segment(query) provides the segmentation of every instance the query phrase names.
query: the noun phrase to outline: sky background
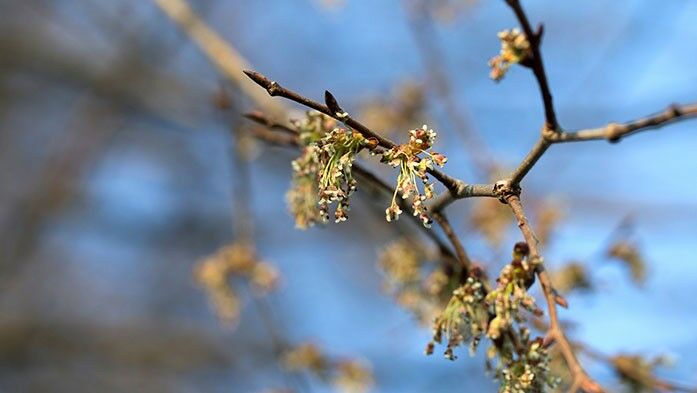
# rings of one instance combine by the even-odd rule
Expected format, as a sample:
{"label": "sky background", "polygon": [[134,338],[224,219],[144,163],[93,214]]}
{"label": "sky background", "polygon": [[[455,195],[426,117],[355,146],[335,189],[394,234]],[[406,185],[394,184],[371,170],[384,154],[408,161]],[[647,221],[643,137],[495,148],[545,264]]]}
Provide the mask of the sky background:
{"label": "sky background", "polygon": [[[195,262],[233,239],[229,120],[210,103],[222,80],[200,51],[149,1],[4,1],[0,4],[0,117],[0,224],[7,250],[26,240],[25,251],[3,259],[0,299],[0,388],[4,391],[75,391],[98,385],[106,391],[253,392],[284,385],[272,360],[269,335],[252,298],[243,292],[244,308],[236,330],[222,328],[190,275]],[[523,182],[524,191],[538,198],[551,198],[565,207],[566,218],[543,255],[551,268],[577,258],[593,268],[597,291],[569,295],[570,310],[560,312],[563,319],[576,323],[571,335],[610,355],[618,352],[672,355],[676,365],[660,371],[667,379],[697,385],[697,315],[695,243],[697,236],[697,134],[692,120],[613,143],[594,142],[553,146]],[[381,291],[381,276],[374,262],[379,249],[396,236],[358,192],[349,222],[298,232],[284,202],[294,152],[260,145],[251,169],[256,242],[261,255],[281,270],[282,286],[267,302],[278,329],[289,343],[314,340],[332,355],[360,357],[372,363],[378,392],[495,391],[497,387],[484,376],[482,359],[463,356],[454,362],[421,354],[430,334]],[[532,23],[545,22],[543,54],[561,125],[568,131],[629,120],[662,110],[669,104],[697,101],[697,3],[677,0],[661,1],[564,2],[524,1]],[[327,88],[353,113],[366,99],[388,96],[395,85],[407,80],[423,81],[427,78],[403,8],[397,0],[350,0],[331,8],[311,0],[191,1],[205,20],[246,57],[256,70],[307,96],[319,99]],[[487,59],[499,52],[498,31],[518,25],[503,1],[481,1],[437,26],[436,37],[444,53],[444,68],[460,107],[500,161],[513,168],[536,141],[543,113],[532,73],[516,66],[498,85],[488,78]],[[640,288],[631,283],[623,266],[604,260],[601,252],[614,228],[627,216],[633,217],[634,235],[649,262],[647,282]],[[446,172],[479,183],[462,151],[463,139],[447,125],[439,105],[429,105],[428,120],[440,132],[436,149],[449,157]],[[508,260],[487,260],[493,255],[465,223],[470,200],[453,205],[449,216],[472,255],[496,271]],[[612,387],[612,372],[585,359],[592,374]],[[44,198],[62,187],[71,187],[67,200]],[[312,379],[309,390],[323,393],[329,387]],[[505,248],[522,239],[511,229]]]}

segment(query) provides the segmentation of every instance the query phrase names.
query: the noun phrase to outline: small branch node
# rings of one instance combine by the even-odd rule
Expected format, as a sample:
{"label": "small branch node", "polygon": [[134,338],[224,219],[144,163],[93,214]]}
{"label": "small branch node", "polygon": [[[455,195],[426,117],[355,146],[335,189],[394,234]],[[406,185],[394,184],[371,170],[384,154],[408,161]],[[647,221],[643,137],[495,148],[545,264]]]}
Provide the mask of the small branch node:
{"label": "small branch node", "polygon": [[521,190],[520,186],[512,183],[513,182],[509,179],[497,181],[494,185],[494,195],[498,198],[501,203],[508,204],[508,199],[514,196],[519,197]]}

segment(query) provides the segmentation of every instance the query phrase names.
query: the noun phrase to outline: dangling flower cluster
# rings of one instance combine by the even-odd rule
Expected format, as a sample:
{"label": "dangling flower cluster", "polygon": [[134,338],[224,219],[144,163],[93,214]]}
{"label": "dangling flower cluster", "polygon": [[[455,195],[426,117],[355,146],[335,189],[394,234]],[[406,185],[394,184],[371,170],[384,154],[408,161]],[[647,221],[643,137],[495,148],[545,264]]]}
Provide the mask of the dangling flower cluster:
{"label": "dangling flower cluster", "polygon": [[319,208],[318,184],[317,179],[321,169],[319,158],[319,148],[315,145],[323,136],[335,128],[336,120],[317,112],[308,112],[304,120],[293,122],[295,127],[299,134],[298,141],[302,148],[301,156],[292,162],[293,173],[292,185],[285,196],[290,210],[295,219],[296,229],[306,229],[321,220]]}
{"label": "dangling flower cluster", "polygon": [[385,247],[378,257],[378,266],[384,274],[383,290],[394,296],[398,304],[414,315],[419,322],[426,324],[431,322],[448,300],[453,287],[457,285],[459,280],[446,274],[441,265],[429,270],[427,265],[433,265],[434,256],[429,256],[424,247],[409,238],[404,238],[392,242]]}
{"label": "dangling flower cluster", "polygon": [[290,371],[307,371],[334,385],[339,391],[347,393],[363,393],[369,391],[373,383],[373,378],[371,370],[364,362],[354,359],[333,359],[324,354],[321,349],[315,343],[305,343],[299,345],[285,353],[282,360],[283,366]]}
{"label": "dangling flower cluster", "polygon": [[331,128],[337,123],[321,114],[309,113],[304,121],[296,123],[300,143],[305,146],[300,157],[292,162],[293,171],[293,186],[286,196],[291,210],[296,219],[296,227],[303,229],[313,225],[318,221],[325,222],[329,220],[329,205],[335,201],[337,205],[334,214],[335,222],[345,221],[348,217],[349,197],[356,189],[356,182],[352,175],[352,166],[356,156],[364,147],[375,142],[364,137],[358,132],[341,128]]}
{"label": "dangling flower cluster", "polygon": [[523,308],[536,315],[541,315],[542,311],[536,306],[534,298],[527,292],[527,288],[533,283],[535,266],[528,261],[529,250],[526,243],[519,243],[514,246],[513,258],[512,262],[503,268],[497,280],[497,287],[487,295],[485,301],[489,306],[489,310],[495,317],[490,321],[487,336],[493,340],[499,339],[503,333],[509,330],[514,322],[520,323],[525,320],[521,312]]}
{"label": "dangling flower cluster", "polygon": [[232,276],[248,279],[253,289],[259,293],[264,294],[274,289],[278,281],[278,271],[271,265],[259,260],[253,246],[245,242],[237,242],[224,247],[213,255],[208,257],[197,263],[194,269],[194,275],[197,282],[205,289],[220,320],[228,324],[236,322],[239,316],[240,309],[238,296],[228,282]]}
{"label": "dangling flower cluster", "polygon": [[[432,221],[423,202],[434,197],[433,184],[429,183],[427,172],[435,164],[441,167],[446,163],[447,159],[443,154],[426,151],[431,148],[435,141],[436,133],[423,124],[422,128],[409,131],[410,139],[408,143],[399,145],[384,152],[381,160],[392,166],[401,168],[397,181],[397,185],[390,205],[386,210],[386,218],[388,222],[397,220],[402,212],[397,201],[397,196],[400,192],[402,199],[411,199],[411,205],[414,215],[420,218],[424,226],[430,227]],[[417,184],[417,177],[422,181],[422,191]],[[424,153],[426,157],[420,157],[420,153]]]}
{"label": "dangling flower cluster", "polygon": [[428,355],[432,354],[436,343],[442,343],[443,337],[447,339],[447,347],[443,355],[451,361],[457,358],[454,354],[454,348],[469,341],[470,353],[473,355],[482,337],[486,333],[488,317],[488,312],[483,301],[485,297],[485,290],[481,281],[472,277],[468,277],[464,285],[453,291],[452,296],[444,310],[434,321],[434,332],[432,341],[428,343],[425,352]]}
{"label": "dangling flower cluster", "polygon": [[[447,340],[445,357],[451,360],[456,358],[453,352],[454,348],[465,343],[470,344],[470,355],[474,353],[481,339],[485,337],[489,339],[490,344],[487,350],[487,367],[494,372],[494,376],[500,383],[499,392],[510,393],[533,393],[544,392],[546,387],[555,388],[561,381],[550,374],[550,359],[541,337],[531,340],[528,329],[522,324],[526,321],[521,312],[525,309],[540,317],[541,312],[536,306],[533,298],[526,292],[534,279],[535,264],[528,260],[528,246],[524,243],[517,243],[514,249],[512,262],[503,268],[497,280],[496,288],[488,292],[480,278],[469,277],[464,285],[454,291],[451,300],[434,323],[434,337],[425,350],[427,354],[432,354],[436,342],[441,344],[444,334]],[[496,358],[496,366],[492,364]]]}
{"label": "dangling flower cluster", "polygon": [[329,218],[329,205],[335,201],[337,205],[334,214],[335,222],[347,221],[349,208],[349,197],[356,189],[356,182],[352,175],[352,166],[357,154],[370,142],[358,132],[340,128],[336,128],[327,134],[317,143],[319,161],[323,166],[318,178],[319,204],[320,216],[325,223]]}
{"label": "dangling flower cluster", "polygon": [[[487,352],[487,367],[493,371],[495,379],[499,381],[499,393],[533,393],[544,392],[548,388],[555,389],[561,382],[560,378],[553,376],[550,372],[550,363],[551,359],[541,337],[537,337],[531,340],[529,330],[522,326],[518,331],[511,330],[509,339],[499,346],[491,346]],[[497,365],[493,367],[491,363],[494,358],[498,359]]]}
{"label": "dangling flower cluster", "polygon": [[491,68],[490,77],[496,81],[501,81],[512,64],[521,63],[525,63],[532,55],[530,44],[525,35],[517,28],[509,30],[505,30],[498,33],[498,37],[501,42],[501,47],[500,54],[490,59],[488,64]]}

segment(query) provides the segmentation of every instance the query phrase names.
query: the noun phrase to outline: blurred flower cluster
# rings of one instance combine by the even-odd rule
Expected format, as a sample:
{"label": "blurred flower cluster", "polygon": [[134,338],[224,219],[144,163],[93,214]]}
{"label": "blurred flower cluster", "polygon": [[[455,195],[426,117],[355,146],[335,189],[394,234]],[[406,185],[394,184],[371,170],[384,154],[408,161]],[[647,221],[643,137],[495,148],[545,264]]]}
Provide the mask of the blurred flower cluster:
{"label": "blurred flower cluster", "polygon": [[521,308],[540,316],[543,312],[535,305],[535,300],[527,291],[534,279],[535,267],[528,259],[528,246],[524,243],[519,243],[514,246],[513,260],[502,269],[498,278],[496,289],[487,294],[486,299],[490,311],[494,316],[488,327],[487,336],[493,340],[501,338],[503,334],[510,331],[514,322],[520,323],[526,320],[521,313]]}
{"label": "blurred flower cluster", "polygon": [[645,283],[647,273],[646,270],[646,262],[639,249],[632,241],[625,239],[619,239],[612,244],[607,251],[607,256],[615,259],[623,263],[628,268],[633,282],[638,285]]}
{"label": "blurred flower cluster", "polygon": [[366,103],[361,105],[360,117],[364,123],[368,125],[371,129],[378,130],[384,135],[389,135],[409,128],[416,123],[422,122],[426,115],[425,111],[426,97],[424,85],[411,81],[404,81],[399,84],[388,97],[382,97],[369,99]]}
{"label": "blurred flower cluster", "polygon": [[434,332],[432,341],[428,344],[425,351],[428,355],[432,354],[436,343],[442,343],[443,335],[447,340],[447,347],[444,354],[446,358],[453,360],[457,358],[454,354],[454,348],[468,342],[470,346],[470,353],[474,354],[481,339],[486,331],[489,317],[488,311],[484,302],[485,294],[484,285],[479,281],[470,276],[464,285],[453,291],[451,299],[441,314],[435,318],[433,325]]}
{"label": "blurred flower cluster", "polygon": [[370,368],[362,361],[354,359],[333,359],[324,354],[321,349],[315,343],[303,343],[288,351],[283,355],[282,364],[287,370],[296,372],[305,371],[309,372],[323,380],[327,381],[333,384],[339,391],[347,393],[361,393],[369,391],[373,384],[373,377]]}
{"label": "blurred flower cluster", "polygon": [[552,272],[551,277],[553,287],[558,291],[562,293],[567,293],[573,290],[590,290],[592,287],[592,283],[591,278],[584,265],[578,262],[571,262]]}
{"label": "blurred flower cluster", "polygon": [[505,30],[498,33],[498,37],[501,42],[501,49],[499,54],[488,61],[491,68],[490,77],[496,81],[501,81],[512,64],[516,64],[525,63],[532,55],[530,44],[525,35],[517,28]]}
{"label": "blurred flower cluster", "polygon": [[[386,210],[386,218],[388,222],[397,220],[402,212],[396,199],[399,193],[404,200],[411,198],[411,205],[414,216],[418,216],[425,227],[430,227],[432,220],[428,214],[424,202],[434,196],[433,184],[429,183],[427,170],[433,168],[434,164],[441,167],[447,162],[447,158],[442,154],[428,151],[435,143],[436,133],[423,124],[422,128],[409,131],[410,138],[408,143],[399,145],[384,152],[382,157],[382,161],[394,167],[399,167],[400,171],[391,204]],[[422,189],[418,187],[417,176],[422,184]],[[424,156],[420,156],[423,152]]]}
{"label": "blurred flower cluster", "polygon": [[279,276],[277,270],[268,263],[260,261],[253,246],[246,242],[236,242],[222,248],[213,255],[206,258],[197,263],[194,269],[194,275],[197,282],[205,289],[218,317],[226,324],[233,324],[238,320],[240,311],[240,299],[229,281],[233,277],[238,277],[247,280],[254,291],[260,294],[264,294],[276,288]]}
{"label": "blurred flower cluster", "polygon": [[445,305],[452,290],[458,284],[444,271],[443,267],[432,262],[438,258],[434,255],[430,255],[423,246],[413,239],[405,238],[391,242],[383,249],[378,258],[378,266],[384,274],[384,290],[395,297],[398,304],[413,314],[420,323],[426,324],[433,320],[437,313]]}
{"label": "blurred flower cluster", "polygon": [[692,391],[686,388],[684,389],[669,389],[677,387],[676,385],[668,384],[660,380],[656,374],[656,369],[662,366],[666,366],[671,364],[671,359],[665,356],[658,356],[652,359],[648,359],[642,356],[638,355],[619,354],[610,358],[610,362],[613,367],[616,374],[620,379],[620,382],[627,387],[629,391],[640,393],[644,392],[667,391]]}

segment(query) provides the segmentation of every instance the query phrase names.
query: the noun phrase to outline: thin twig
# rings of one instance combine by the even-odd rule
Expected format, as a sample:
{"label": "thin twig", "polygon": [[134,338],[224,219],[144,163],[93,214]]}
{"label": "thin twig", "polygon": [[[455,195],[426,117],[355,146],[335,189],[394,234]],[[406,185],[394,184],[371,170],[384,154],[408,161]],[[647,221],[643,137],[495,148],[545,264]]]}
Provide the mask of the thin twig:
{"label": "thin twig", "polygon": [[697,117],[697,103],[680,106],[678,105],[671,105],[660,113],[642,118],[625,123],[611,123],[603,127],[591,129],[587,129],[574,132],[565,132],[545,135],[545,139],[552,143],[574,142],[596,140],[606,140],[612,143],[618,142],[625,137],[630,136],[639,132],[646,131],[658,128],[679,120]]}
{"label": "thin twig", "polygon": [[624,123],[611,123],[603,127],[572,132],[543,132],[537,142],[519,165],[509,177],[510,184],[518,185],[551,145],[558,143],[587,141],[604,139],[613,142],[617,142],[626,137],[644,131],[655,129],[678,121],[697,117],[697,103],[680,106],[672,105],[660,113]]}

